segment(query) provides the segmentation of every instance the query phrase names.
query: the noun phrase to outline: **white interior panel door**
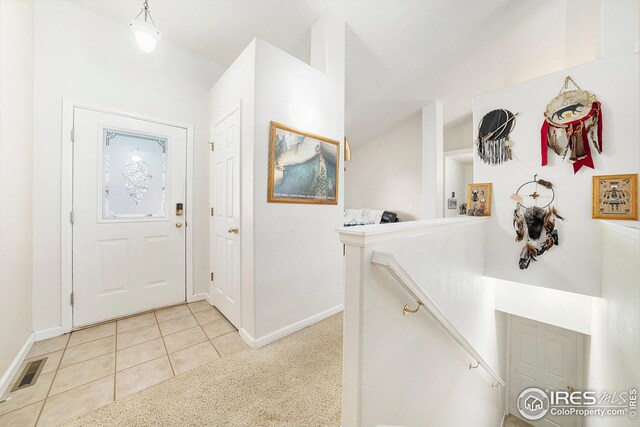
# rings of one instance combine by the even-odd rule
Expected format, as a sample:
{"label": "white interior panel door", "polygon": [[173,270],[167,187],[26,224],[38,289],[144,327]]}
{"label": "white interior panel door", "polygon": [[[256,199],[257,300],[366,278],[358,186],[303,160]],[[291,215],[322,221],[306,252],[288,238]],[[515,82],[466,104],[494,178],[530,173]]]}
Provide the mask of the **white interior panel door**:
{"label": "white interior panel door", "polygon": [[214,149],[211,154],[212,181],[211,186],[212,192],[211,197],[214,213],[212,217],[211,256],[211,263],[213,275],[211,294],[214,304],[228,320],[239,329],[240,309],[239,305],[241,288],[240,257],[240,150],[240,109],[236,109],[229,115],[212,128],[212,140],[214,144]]}
{"label": "white interior panel door", "polygon": [[185,301],[185,216],[177,216],[177,203],[185,203],[186,165],[186,129],[76,107],[74,111],[73,210],[73,326],[77,327]]}
{"label": "white interior panel door", "polygon": [[[579,377],[581,373],[578,368],[581,364],[578,358],[582,358],[581,343],[578,333],[565,329],[519,317],[512,316],[511,324],[509,390],[509,412],[518,417],[522,418],[516,407],[518,397],[523,390],[532,387],[537,387],[542,389],[567,391],[568,387],[572,387],[578,390],[581,384]],[[543,418],[536,421],[524,420],[535,426],[554,427],[578,427],[578,417],[572,416],[554,416],[549,413]]]}

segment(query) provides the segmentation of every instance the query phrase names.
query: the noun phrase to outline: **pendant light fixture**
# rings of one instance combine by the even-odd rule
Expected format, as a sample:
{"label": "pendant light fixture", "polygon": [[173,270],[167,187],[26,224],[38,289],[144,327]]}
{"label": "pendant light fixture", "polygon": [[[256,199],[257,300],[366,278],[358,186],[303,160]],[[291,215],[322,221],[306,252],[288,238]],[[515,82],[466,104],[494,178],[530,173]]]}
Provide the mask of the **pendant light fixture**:
{"label": "pendant light fixture", "polygon": [[[141,50],[148,53],[154,50],[158,40],[160,39],[161,35],[160,31],[156,27],[150,12],[148,1],[144,0],[143,7],[135,19],[130,22],[130,26],[138,45]],[[138,19],[144,12],[144,20]]]}

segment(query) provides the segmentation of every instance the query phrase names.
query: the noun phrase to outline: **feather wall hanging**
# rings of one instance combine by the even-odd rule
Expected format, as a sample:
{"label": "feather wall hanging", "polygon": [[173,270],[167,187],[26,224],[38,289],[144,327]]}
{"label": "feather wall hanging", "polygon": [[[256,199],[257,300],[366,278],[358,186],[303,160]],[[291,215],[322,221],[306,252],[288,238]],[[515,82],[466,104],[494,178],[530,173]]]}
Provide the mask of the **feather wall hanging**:
{"label": "feather wall hanging", "polygon": [[[558,95],[551,100],[547,106],[544,114],[545,120],[541,129],[541,143],[542,167],[548,164],[548,147],[564,159],[569,155],[569,162],[573,164],[574,174],[583,166],[594,169],[594,164],[590,147],[590,142],[598,153],[602,153],[602,115],[601,104],[592,93],[582,89],[567,75],[563,86]],[[568,90],[569,83],[573,84],[577,89]]]}
{"label": "feather wall hanging", "polygon": [[483,116],[478,126],[478,137],[476,141],[478,155],[485,163],[493,165],[501,164],[512,159],[512,141],[508,138],[515,125],[515,119],[520,113],[514,114],[508,110],[502,109],[497,109],[491,111]]}
{"label": "feather wall hanging", "polygon": [[556,219],[565,220],[559,213],[554,205],[555,193],[551,182],[540,179],[535,175],[534,180],[523,183],[511,197],[517,203],[513,215],[513,226],[516,233],[516,242],[526,241],[521,251],[518,263],[520,269],[527,269],[532,261],[537,261],[538,257],[545,253],[555,245],[559,244],[558,232],[556,228]]}

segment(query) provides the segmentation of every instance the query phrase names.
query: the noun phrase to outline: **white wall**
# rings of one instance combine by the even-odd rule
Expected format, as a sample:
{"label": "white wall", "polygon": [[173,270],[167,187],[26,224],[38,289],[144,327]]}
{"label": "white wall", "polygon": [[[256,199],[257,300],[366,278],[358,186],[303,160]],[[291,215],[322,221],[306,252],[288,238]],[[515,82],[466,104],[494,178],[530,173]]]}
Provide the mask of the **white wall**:
{"label": "white wall", "polygon": [[[455,217],[459,216],[459,209],[463,202],[465,204],[466,190],[465,176],[467,168],[467,165],[445,155],[444,160],[444,172],[445,176],[444,183],[444,192],[443,196],[445,200],[444,205],[444,217]],[[448,208],[447,200],[452,197],[452,192],[455,192],[455,197],[457,200],[457,207],[453,210]]]}
{"label": "white wall", "polygon": [[[256,40],[254,173],[254,243],[255,339],[264,339],[280,330],[322,314],[340,309],[343,301],[343,285],[341,274],[342,246],[333,230],[342,225],[344,202],[343,142],[344,136],[344,73],[345,23],[325,13],[314,25],[312,32],[311,62],[318,70],[262,40]],[[340,149],[338,172],[338,205],[320,205],[267,203],[268,149],[271,120],[340,141]],[[301,110],[309,112],[306,116],[313,118],[305,123],[296,118],[296,112]]]}
{"label": "white wall", "polygon": [[494,284],[496,300],[496,310],[544,323],[556,326],[584,334],[590,334],[592,325],[592,306],[597,298],[563,291],[501,280],[487,277],[486,280]]}
{"label": "white wall", "polygon": [[465,121],[452,127],[445,128],[443,133],[444,151],[451,151],[455,150],[468,149],[474,147],[474,139],[475,133],[473,129],[473,123],[471,118]]}
{"label": "white wall", "polygon": [[[512,135],[514,143],[514,160],[499,166],[486,165],[474,156],[475,182],[493,182],[493,210],[489,228],[491,257],[487,259],[486,274],[497,278],[591,295],[599,296],[602,273],[600,234],[599,223],[591,218],[592,194],[592,175],[638,173],[640,166],[640,125],[638,118],[640,107],[639,63],[637,54],[628,53],[608,57],[474,98],[474,125],[488,111],[498,106],[521,113]],[[603,104],[603,155],[594,154],[595,170],[584,168],[574,175],[571,165],[550,151],[548,167],[540,167],[540,128],[543,120],[542,113],[548,101],[555,96],[562,85],[566,75],[570,75],[582,87],[593,92]],[[523,243],[516,243],[512,223],[514,203],[509,197],[521,183],[533,179],[534,174],[553,183],[556,192],[558,212],[567,220],[558,224],[560,244],[531,264],[527,270],[520,270],[517,263]]]}
{"label": "white wall", "polygon": [[242,328],[249,332],[253,336],[255,329],[254,254],[253,240],[254,232],[254,176],[253,159],[254,155],[255,85],[255,68],[256,40],[254,39],[235,61],[230,66],[210,90],[209,97],[209,122],[212,127],[239,103],[241,108],[241,196],[241,221],[240,225],[241,251],[241,318]]}
{"label": "white wall", "polygon": [[33,1],[1,1],[0,6],[0,237],[0,301],[2,305],[0,319],[0,395],[7,384],[2,377],[32,333],[32,192],[33,97]]}
{"label": "white wall", "polygon": [[60,195],[61,109],[63,97],[70,99],[144,114],[162,119],[194,124],[194,202],[191,208],[195,210],[194,239],[194,292],[207,292],[209,283],[208,236],[208,145],[207,92],[223,70],[222,66],[160,41],[154,53],[146,54],[138,49],[128,27],[84,8],[70,1],[40,1],[35,3],[34,176],[34,269],[34,328],[40,330],[56,327],[61,324],[60,289]]}
{"label": "white wall", "polygon": [[421,184],[422,169],[421,160],[422,151],[421,130],[421,116],[417,115],[411,119],[368,142],[352,147],[352,161],[346,164],[345,181],[345,208],[359,208],[382,209],[398,213],[401,222],[421,218],[422,203]]}
{"label": "white wall", "polygon": [[[600,224],[603,228],[601,241],[604,259],[602,279],[602,298],[595,301],[592,311],[592,336],[585,349],[588,353],[586,365],[587,369],[586,389],[610,393],[627,391],[631,388],[637,388],[640,383],[640,307],[640,263],[640,232],[637,227],[631,228],[606,221]],[[584,426],[612,427],[637,425],[637,420],[625,417],[586,417]]]}
{"label": "white wall", "polygon": [[[490,387],[492,378],[483,369],[469,370],[468,365],[474,360],[423,310],[408,316],[401,314],[404,303],[415,308],[415,302],[385,270],[370,263],[372,253],[377,250],[392,254],[401,265],[497,373],[504,378],[505,316],[494,311],[494,286],[483,278],[484,251],[483,244],[485,219],[456,218],[362,227],[341,230],[341,237],[347,246],[345,265],[346,280],[343,387],[343,425],[348,426],[392,425],[397,426],[500,426],[504,408],[504,389]],[[459,402],[465,402],[462,411]]]}
{"label": "white wall", "polygon": [[[242,204],[241,234],[242,238],[242,301],[241,334],[253,347],[261,346],[282,336],[303,325],[341,309],[343,299],[341,273],[342,247],[333,230],[342,225],[344,202],[343,144],[344,132],[344,22],[327,14],[320,17],[312,29],[311,66],[262,40],[255,38],[210,91],[209,114],[211,124],[238,102],[242,102],[242,170],[241,174]],[[271,120],[342,142],[339,169],[338,205],[319,205],[266,203],[270,124]]]}

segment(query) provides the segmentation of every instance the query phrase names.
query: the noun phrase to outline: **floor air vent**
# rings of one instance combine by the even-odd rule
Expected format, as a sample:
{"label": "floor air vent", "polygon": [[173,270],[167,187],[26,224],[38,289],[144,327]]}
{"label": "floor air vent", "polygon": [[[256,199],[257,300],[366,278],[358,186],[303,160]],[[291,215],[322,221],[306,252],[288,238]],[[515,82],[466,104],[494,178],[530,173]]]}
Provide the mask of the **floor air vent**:
{"label": "floor air vent", "polygon": [[45,363],[48,358],[44,358],[28,363],[24,369],[16,382],[11,390],[11,392],[25,388],[35,384]]}

